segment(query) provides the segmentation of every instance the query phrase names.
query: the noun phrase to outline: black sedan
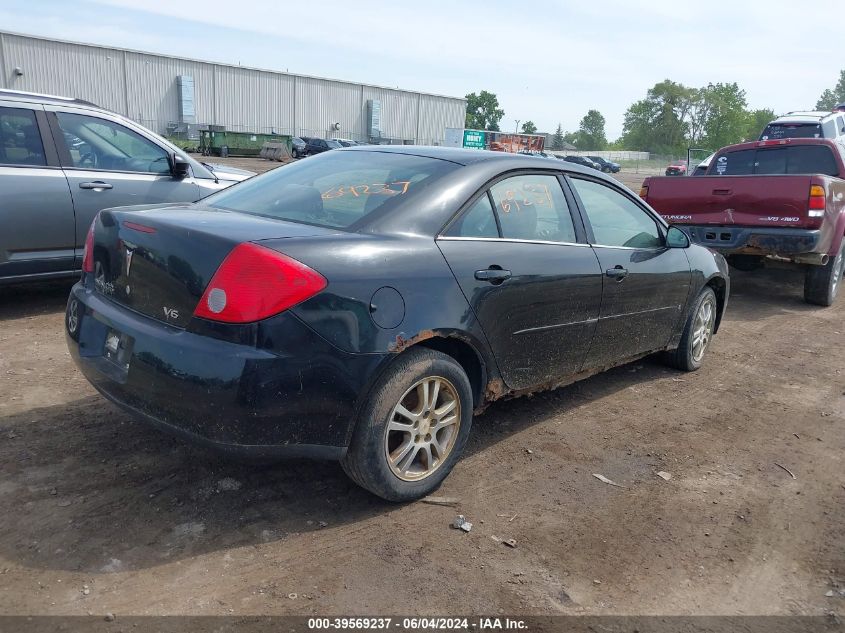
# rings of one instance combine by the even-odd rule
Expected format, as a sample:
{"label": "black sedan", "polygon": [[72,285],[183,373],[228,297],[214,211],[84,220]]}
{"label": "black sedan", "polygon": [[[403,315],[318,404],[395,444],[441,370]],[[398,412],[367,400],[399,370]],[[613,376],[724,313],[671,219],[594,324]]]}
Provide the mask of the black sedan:
{"label": "black sedan", "polygon": [[335,149],[339,149],[343,147],[339,142],[333,139],[327,139],[311,138],[307,143],[304,150],[304,154],[308,156],[326,152]]}
{"label": "black sedan", "polygon": [[568,155],[563,158],[564,161],[588,167],[595,170],[602,171],[601,166],[589,158],[585,156],[575,155]]}
{"label": "black sedan", "polygon": [[617,173],[621,170],[621,166],[617,163],[609,160],[603,157],[597,156],[587,156],[590,160],[599,165],[601,171],[608,173]]}
{"label": "black sedan", "polygon": [[474,413],[499,398],[554,388],[657,351],[681,370],[697,370],[722,317],[730,289],[724,257],[694,244],[677,228],[669,226],[639,198],[606,175],[565,163],[502,153],[447,148],[373,147],[336,150],[274,170],[192,204],[103,210],[94,221],[86,241],[82,278],[72,289],[65,314],[68,345],[78,367],[101,394],[129,412],[164,429],[232,451],[269,456],[307,456],[340,460],[347,473],[363,487],[389,500],[410,500],[429,493],[447,476],[466,444]]}

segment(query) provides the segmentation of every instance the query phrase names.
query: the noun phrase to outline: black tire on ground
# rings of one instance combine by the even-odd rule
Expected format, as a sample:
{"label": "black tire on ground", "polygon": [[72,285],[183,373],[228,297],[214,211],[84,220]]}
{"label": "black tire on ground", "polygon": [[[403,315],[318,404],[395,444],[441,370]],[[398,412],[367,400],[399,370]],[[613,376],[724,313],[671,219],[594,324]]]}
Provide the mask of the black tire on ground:
{"label": "black tire on ground", "polygon": [[299,150],[298,150],[294,148],[292,151],[292,156],[294,159],[298,159],[299,157]]}
{"label": "black tire on ground", "polygon": [[[462,367],[451,356],[423,347],[408,350],[398,357],[380,378],[361,409],[349,448],[341,464],[348,476],[360,486],[386,500],[400,502],[413,500],[429,494],[437,489],[459,459],[470,432],[473,408],[471,385]],[[435,466],[428,475],[415,480],[406,480],[398,476],[389,462],[388,451],[400,454],[406,444],[403,440],[394,448],[390,449],[398,434],[402,438],[406,437],[404,431],[394,432],[388,437],[388,424],[394,417],[402,423],[406,420],[394,412],[394,408],[409,397],[413,399],[421,388],[413,389],[416,384],[426,378],[445,380],[455,396],[453,411],[459,412],[457,429],[449,437],[450,448],[443,459],[429,462]],[[411,461],[420,460],[420,468],[425,471],[426,453],[412,445],[415,457]],[[437,406],[437,402],[446,402],[446,396],[451,396],[447,387],[443,387],[442,400],[436,400],[430,410],[432,416],[436,409],[445,409],[445,405]],[[420,403],[420,425],[426,418],[425,407]],[[407,434],[408,442],[412,442],[416,430]],[[435,424],[433,436],[443,438],[437,430]],[[396,469],[402,465],[403,459],[396,459]],[[427,455],[433,455],[430,447]],[[417,408],[408,408],[412,413]]]}
{"label": "black tire on ground", "polygon": [[[718,307],[716,296],[712,288],[708,286],[703,288],[693,304],[687,318],[678,348],[667,353],[666,360],[672,366],[683,371],[697,371],[701,366],[708,346],[713,334]],[[705,324],[703,311],[706,303],[710,305],[710,314]],[[705,336],[703,349],[698,349],[699,337]]]}
{"label": "black tire on ground", "polygon": [[836,257],[830,259],[825,266],[808,266],[805,273],[804,290],[804,298],[807,303],[823,306],[831,306],[838,295],[845,265],[845,240],[844,240]]}

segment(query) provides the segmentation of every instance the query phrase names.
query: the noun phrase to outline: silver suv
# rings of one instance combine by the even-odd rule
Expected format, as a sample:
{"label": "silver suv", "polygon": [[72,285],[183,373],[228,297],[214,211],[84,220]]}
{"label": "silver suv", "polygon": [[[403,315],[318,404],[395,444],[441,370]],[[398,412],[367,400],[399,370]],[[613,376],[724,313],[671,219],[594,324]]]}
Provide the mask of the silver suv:
{"label": "silver suv", "polygon": [[810,112],[790,112],[777,118],[768,124],[761,134],[759,140],[776,140],[788,138],[828,138],[841,142],[845,141],[845,112],[838,106],[831,112],[814,111]]}
{"label": "silver suv", "polygon": [[5,90],[0,90],[0,284],[75,275],[79,273],[87,230],[97,212],[104,208],[138,204],[194,201],[251,176],[251,172],[200,163],[149,130],[119,115],[82,100]]}

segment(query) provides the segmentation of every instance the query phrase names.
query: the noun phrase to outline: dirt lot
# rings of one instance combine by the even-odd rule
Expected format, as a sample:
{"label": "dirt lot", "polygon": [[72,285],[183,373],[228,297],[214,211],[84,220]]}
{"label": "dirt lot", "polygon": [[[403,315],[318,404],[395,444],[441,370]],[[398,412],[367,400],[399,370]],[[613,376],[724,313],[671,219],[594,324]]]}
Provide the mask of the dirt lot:
{"label": "dirt lot", "polygon": [[[728,315],[701,372],[683,375],[647,359],[557,391],[495,404],[476,420],[467,454],[438,493],[459,499],[457,509],[426,504],[390,505],[353,486],[335,463],[294,462],[259,466],[224,461],[137,423],[101,398],[75,370],[65,348],[62,320],[68,283],[0,289],[0,520],[0,613],[33,614],[346,614],[470,612],[532,614],[821,614],[844,609],[837,589],[845,583],[845,362],[841,350],[845,299],[829,310],[803,304],[799,274],[769,270],[759,275],[736,274]],[[475,524],[470,534],[449,528],[458,511]],[[592,473],[603,474],[625,488],[603,484]],[[517,539],[515,550],[490,537]],[[672,474],[666,482],[656,472]]]}

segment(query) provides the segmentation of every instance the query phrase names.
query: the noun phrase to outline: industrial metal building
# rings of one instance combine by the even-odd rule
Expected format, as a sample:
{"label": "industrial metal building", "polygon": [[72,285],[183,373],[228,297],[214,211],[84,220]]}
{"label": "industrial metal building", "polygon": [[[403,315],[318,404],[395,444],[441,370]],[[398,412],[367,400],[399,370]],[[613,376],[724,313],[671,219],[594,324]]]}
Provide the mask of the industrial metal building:
{"label": "industrial metal building", "polygon": [[322,78],[168,56],[159,54],[49,39],[0,31],[0,88],[46,93],[85,99],[130,118],[161,134],[173,130],[180,124],[218,125],[234,131],[301,135],[328,138],[336,137],[397,143],[442,144],[447,127],[464,127],[466,103],[464,99]]}

